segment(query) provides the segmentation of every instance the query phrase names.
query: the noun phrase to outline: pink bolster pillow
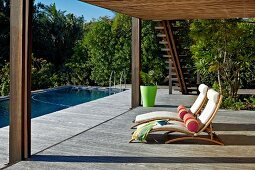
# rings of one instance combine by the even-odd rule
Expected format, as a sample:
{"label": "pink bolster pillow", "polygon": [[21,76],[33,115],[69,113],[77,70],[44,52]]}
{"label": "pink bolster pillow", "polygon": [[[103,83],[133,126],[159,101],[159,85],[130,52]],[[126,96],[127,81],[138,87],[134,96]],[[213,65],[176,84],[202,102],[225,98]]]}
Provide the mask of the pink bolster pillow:
{"label": "pink bolster pillow", "polygon": [[195,118],[192,114],[188,113],[184,115],[183,120],[186,125],[186,122],[190,119],[195,119]]}
{"label": "pink bolster pillow", "polygon": [[186,107],[183,105],[179,105],[177,109],[177,113],[178,112],[182,109],[185,109],[186,111]]}
{"label": "pink bolster pillow", "polygon": [[179,117],[183,120],[184,116],[188,113],[186,109],[182,108],[184,109],[180,109],[178,113]]}
{"label": "pink bolster pillow", "polygon": [[188,113],[186,114],[185,114],[183,119],[186,126],[189,131],[193,132],[197,132],[199,128],[199,123],[193,115],[189,113]]}
{"label": "pink bolster pillow", "polygon": [[188,130],[192,132],[197,132],[199,128],[199,124],[197,120],[195,119],[188,119],[185,124]]}

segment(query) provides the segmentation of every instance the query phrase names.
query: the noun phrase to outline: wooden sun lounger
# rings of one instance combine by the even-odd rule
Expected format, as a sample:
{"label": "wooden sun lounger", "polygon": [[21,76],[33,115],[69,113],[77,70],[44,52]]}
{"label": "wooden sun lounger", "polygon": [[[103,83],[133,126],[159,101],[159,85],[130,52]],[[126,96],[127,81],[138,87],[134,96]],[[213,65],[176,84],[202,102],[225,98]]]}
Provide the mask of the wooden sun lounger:
{"label": "wooden sun lounger", "polygon": [[[135,123],[131,128],[132,129],[138,126],[139,125],[152,121],[157,120],[171,120],[182,121],[182,118],[181,120],[176,112],[162,111],[154,111],[156,112],[151,112],[143,114],[136,116],[136,119],[132,122]],[[202,112],[201,111],[207,99],[206,95],[208,90],[208,86],[204,85],[206,84],[201,84],[199,87],[199,89],[200,93],[196,100],[192,106],[189,111],[195,115],[197,115]]]}
{"label": "wooden sun lounger", "polygon": [[[169,123],[163,126],[159,125],[154,126],[150,132],[150,133],[155,132],[162,131],[166,131],[166,134],[170,134],[174,132],[178,132],[182,134],[181,136],[173,139],[168,140],[164,143],[171,143],[179,141],[190,140],[199,140],[206,141],[221,145],[225,145],[224,144],[220,138],[213,131],[212,122],[216,115],[218,111],[223,98],[222,95],[211,89],[210,89],[207,94],[208,98],[209,99],[205,108],[198,118],[197,119],[200,123],[199,131],[195,133],[196,132],[193,132],[189,131],[183,122],[175,121],[169,121]],[[206,133],[206,136],[202,135]],[[133,140],[129,141],[133,143]]]}

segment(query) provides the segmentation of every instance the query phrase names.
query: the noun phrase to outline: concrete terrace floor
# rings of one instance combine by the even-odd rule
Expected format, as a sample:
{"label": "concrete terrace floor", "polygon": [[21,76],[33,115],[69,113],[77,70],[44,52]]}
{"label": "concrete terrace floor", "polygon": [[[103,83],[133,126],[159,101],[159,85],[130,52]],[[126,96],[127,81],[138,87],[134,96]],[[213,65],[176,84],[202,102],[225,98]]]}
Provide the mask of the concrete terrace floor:
{"label": "concrete terrace floor", "polygon": [[[176,144],[163,144],[165,137],[160,133],[154,134],[150,136],[158,140],[159,144],[151,140],[150,144],[136,143],[129,144],[128,142],[131,136],[131,121],[139,114],[155,110],[164,110],[175,111],[177,105],[182,104],[191,105],[196,96],[178,95],[168,95],[167,89],[159,89],[156,102],[156,107],[150,108],[144,108],[140,107],[133,110],[128,111],[130,104],[130,91],[126,91],[115,95],[80,105],[61,111],[37,118],[32,120],[33,130],[33,152],[38,152],[30,160],[20,162],[6,169],[94,169],[98,169],[102,170],[109,169],[192,169],[255,169],[255,111],[232,111],[220,110],[214,122],[214,128],[226,145],[221,146],[195,142],[184,142]],[[48,146],[48,148],[39,152],[38,151]],[[68,139],[61,142],[60,141],[67,138]]]}

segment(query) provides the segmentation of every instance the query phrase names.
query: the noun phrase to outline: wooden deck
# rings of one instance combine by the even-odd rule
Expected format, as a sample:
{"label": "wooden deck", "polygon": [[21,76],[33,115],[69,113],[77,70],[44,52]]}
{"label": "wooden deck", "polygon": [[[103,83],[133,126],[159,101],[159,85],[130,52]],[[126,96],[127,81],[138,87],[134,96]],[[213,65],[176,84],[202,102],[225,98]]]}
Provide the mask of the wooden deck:
{"label": "wooden deck", "polygon": [[[153,108],[139,108],[126,112],[130,103],[130,96],[129,91],[96,101],[71,108],[69,111],[53,113],[32,121],[33,127],[33,134],[38,136],[33,136],[33,152],[37,151],[46,147],[48,148],[34,155],[31,160],[21,162],[7,168],[8,169],[94,169],[112,169],[186,169],[255,169],[255,111],[231,111],[221,110],[216,117],[214,126],[222,140],[225,142],[226,146],[221,146],[199,143],[190,142],[174,144],[162,144],[165,139],[161,132],[150,136],[150,144],[135,143],[129,144],[128,142],[131,136],[132,129],[128,128],[132,125],[131,121],[139,114],[155,110],[164,110],[175,111],[178,104],[185,104],[190,105],[196,96],[174,95],[168,95],[167,89],[159,89],[157,99],[157,106]],[[154,142],[152,138],[157,139],[159,143]],[[37,146],[37,150],[35,149],[36,145],[41,145],[41,147]],[[60,141],[67,138],[69,139],[60,142]],[[115,112],[110,111],[115,108]],[[68,114],[72,114],[67,117]]]}
{"label": "wooden deck", "polygon": [[239,89],[238,92],[238,94],[251,95],[255,95],[255,89]]}
{"label": "wooden deck", "polygon": [[[72,107],[39,117],[32,119],[32,154],[36,153],[46,148],[56,144],[73,136],[99,125],[104,122],[109,120],[129,110],[130,106],[130,101],[129,90],[124,92],[120,93],[110,96]],[[9,127],[0,128],[0,169],[8,162],[9,136]]]}

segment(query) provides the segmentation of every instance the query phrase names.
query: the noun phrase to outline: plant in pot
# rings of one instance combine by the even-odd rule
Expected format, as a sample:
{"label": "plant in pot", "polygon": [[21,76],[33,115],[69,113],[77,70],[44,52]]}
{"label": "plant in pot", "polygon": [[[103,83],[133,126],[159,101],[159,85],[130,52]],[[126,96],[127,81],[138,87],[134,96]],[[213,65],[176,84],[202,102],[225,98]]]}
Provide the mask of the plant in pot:
{"label": "plant in pot", "polygon": [[142,84],[140,87],[142,101],[143,107],[153,107],[155,103],[156,94],[157,92],[157,88],[156,81],[159,76],[157,75],[156,75],[155,71],[152,70],[147,73],[143,72],[141,72],[141,76]]}

